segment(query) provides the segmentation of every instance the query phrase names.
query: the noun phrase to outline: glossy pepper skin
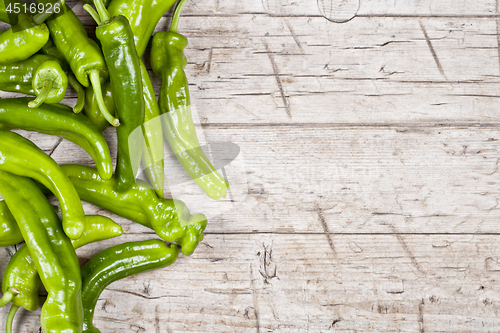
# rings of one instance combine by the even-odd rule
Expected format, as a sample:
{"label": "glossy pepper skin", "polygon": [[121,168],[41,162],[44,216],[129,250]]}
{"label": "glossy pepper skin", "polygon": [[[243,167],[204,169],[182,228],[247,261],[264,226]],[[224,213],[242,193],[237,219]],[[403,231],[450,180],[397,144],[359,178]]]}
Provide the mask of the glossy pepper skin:
{"label": "glossy pepper skin", "polygon": [[[48,19],[46,23],[49,29],[52,40],[59,51],[63,54],[66,61],[69,65],[77,80],[85,87],[92,85],[99,101],[100,110],[109,122],[115,126],[119,125],[118,120],[112,117],[106,108],[102,97],[101,88],[101,83],[105,81],[108,77],[108,72],[105,60],[99,47],[96,42],[89,38],[83,24],[68,6],[62,5],[59,13],[55,13]],[[49,3],[54,4],[55,0],[38,0],[39,3],[47,4]]]}
{"label": "glossy pepper skin", "polygon": [[134,37],[137,52],[140,58],[142,57],[155,28],[159,21],[172,6],[175,2],[175,0],[114,0],[109,3],[108,8],[107,8],[111,16],[124,15],[129,21]]}
{"label": "glossy pepper skin", "polygon": [[0,34],[0,64],[11,63],[27,59],[43,47],[49,38],[49,31],[43,21],[39,20],[40,16],[36,15],[33,19],[31,16],[24,14],[19,15],[17,24],[10,29]]}
{"label": "glossy pepper skin", "polygon": [[165,181],[164,174],[164,156],[163,129],[161,121],[161,113],[156,98],[153,86],[148,73],[142,59],[140,63],[143,89],[143,95],[145,106],[145,114],[144,123],[142,127],[145,145],[143,156],[143,162],[148,180],[159,198],[164,198],[164,185]]}
{"label": "glossy pepper skin", "polygon": [[[134,39],[128,20],[123,16],[110,17],[101,0],[94,0],[98,13],[99,18],[94,14],[94,19],[98,20],[98,26],[96,30],[96,36],[100,42],[109,72],[113,98],[115,102],[115,111],[121,125],[117,128],[118,151],[115,174],[116,180],[116,190],[120,192],[128,190],[135,182],[134,161],[140,153],[142,148],[139,143],[130,142],[132,131],[140,128],[144,121],[144,101],[142,97],[142,85],[140,59],[135,48]],[[90,5],[84,5],[85,9],[92,13]]]}
{"label": "glossy pepper skin", "polygon": [[[92,86],[90,86],[85,89],[85,115],[101,132],[105,130],[109,125],[108,121],[105,119],[100,111]],[[112,94],[111,85],[109,80],[102,85],[102,93],[106,107],[110,113],[114,116],[115,114],[115,103]]]}
{"label": "glossy pepper skin", "polygon": [[203,232],[207,225],[206,217],[202,214],[191,215],[188,208],[182,201],[169,199],[159,199],[152,190],[140,185],[133,185],[128,191],[119,193],[115,189],[115,178],[105,181],[101,179],[94,168],[77,165],[62,165],[62,169],[74,185],[82,200],[99,206],[113,213],[131,220],[154,230],[159,237],[166,241],[176,243],[181,246],[183,255],[192,255],[199,242],[203,240]]}
{"label": "glossy pepper skin", "polygon": [[0,172],[0,192],[16,220],[41,279],[48,293],[47,299],[42,307],[41,318],[41,325],[44,332],[49,333],[61,332],[74,333],[82,332],[83,318],[82,295],[82,286],[80,270],[78,259],[69,239],[64,233],[55,212],[47,199],[37,187],[32,180],[5,172]]}
{"label": "glossy pepper skin", "polygon": [[11,213],[4,201],[0,201],[0,246],[4,247],[13,245],[22,242],[23,238],[21,233],[14,218]]}
{"label": "glossy pepper skin", "polygon": [[30,102],[34,106],[39,106],[42,102],[51,103],[58,103],[65,97],[68,80],[66,73],[64,72],[55,58],[45,55],[35,55],[30,58],[19,62],[8,64],[0,64],[0,90],[14,92],[20,92],[26,94],[38,96],[35,100]]}
{"label": "glossy pepper skin", "polygon": [[112,177],[112,162],[108,146],[102,134],[85,116],[71,112],[71,108],[63,105],[56,105],[42,104],[38,109],[32,109],[27,106],[28,102],[28,98],[10,98],[8,99],[0,99],[0,129],[21,129],[31,131],[35,131],[40,133],[59,136],[80,146],[91,156],[95,163],[100,174],[104,179],[108,179]]}
{"label": "glossy pepper skin", "polygon": [[[158,117],[160,112],[152,84],[143,62],[141,61],[141,70],[143,90],[143,94],[145,105],[145,122],[143,129],[146,145],[143,161],[147,178],[157,194],[160,198],[164,198],[164,159],[163,130]],[[175,0],[112,0],[107,9],[111,16],[123,15],[128,19],[134,36],[134,40],[139,57],[142,57],[155,28],[161,18],[175,2]]]}
{"label": "glossy pepper skin", "polygon": [[[143,163],[146,175],[150,183],[159,197],[164,198],[164,156],[163,133],[161,123],[157,117],[161,115],[151,80],[149,76],[142,60],[140,60],[143,91],[143,95],[145,106],[145,116],[143,129],[144,139],[146,145],[143,156]],[[155,27],[160,19],[175,2],[175,0],[113,0],[107,8],[110,15],[115,16],[123,15],[128,19],[134,36],[134,41],[138,55],[142,57]]]}
{"label": "glossy pepper skin", "polygon": [[83,109],[85,101],[85,91],[72,72],[70,66],[66,61],[63,54],[59,51],[50,38],[49,39],[46,44],[40,49],[40,53],[54,57],[59,63],[61,67],[65,72],[68,78],[68,82],[71,86],[77,93],[78,98],[76,104],[73,108],[74,113],[79,113]]}
{"label": "glossy pepper skin", "polygon": [[[32,257],[27,246],[23,245],[14,255],[9,262],[4,272],[2,284],[2,290],[5,292],[12,288],[16,288],[19,292],[12,300],[12,304],[18,306],[22,307],[30,311],[35,311],[38,307],[40,303],[39,298],[39,291],[41,284],[40,278]],[[102,216],[87,216],[88,227],[79,239],[71,241],[74,249],[96,242],[116,237],[121,236],[123,232],[121,227],[110,219]]]}
{"label": "glossy pepper skin", "polygon": [[0,171],[6,171],[18,175],[32,178],[40,182],[54,193],[59,201],[63,218],[63,226],[66,233],[71,239],[78,239],[84,231],[85,225],[85,217],[82,205],[79,196],[72,184],[62,171],[56,162],[30,141],[15,133],[8,131],[0,130]]}
{"label": "glossy pepper skin", "polygon": [[83,289],[84,319],[83,333],[101,333],[93,324],[94,311],[99,297],[105,288],[111,283],[132,275],[152,270],[164,268],[175,262],[178,256],[178,247],[174,245],[167,246],[163,241],[157,240],[146,240],[148,241],[130,242],[114,246],[103,251],[90,260],[82,269]]}
{"label": "glossy pepper skin", "polygon": [[160,109],[163,114],[162,119],[164,123],[164,134],[172,150],[183,167],[194,181],[202,188],[209,197],[218,200],[226,196],[229,184],[215,169],[200,147],[191,115],[190,104],[190,98],[187,78],[184,71],[187,61],[183,51],[188,43],[185,37],[175,32],[159,32],[154,35],[151,53],[151,62],[154,72],[162,78],[162,82],[159,100]]}

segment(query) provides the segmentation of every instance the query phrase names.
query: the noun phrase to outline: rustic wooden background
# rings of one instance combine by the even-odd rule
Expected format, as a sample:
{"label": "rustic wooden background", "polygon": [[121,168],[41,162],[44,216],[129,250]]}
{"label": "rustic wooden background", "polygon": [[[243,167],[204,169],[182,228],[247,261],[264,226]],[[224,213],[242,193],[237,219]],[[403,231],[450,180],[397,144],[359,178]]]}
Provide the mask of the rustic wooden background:
{"label": "rustic wooden background", "polygon": [[[500,330],[500,236],[499,177],[500,147],[499,118],[500,89],[499,4],[492,0],[247,0],[191,0],[186,6],[180,29],[189,39],[187,71],[192,95],[207,142],[229,141],[240,145],[248,189],[245,199],[224,210],[212,209],[205,239],[191,257],[181,256],[170,268],[136,276],[112,284],[99,300],[95,323],[104,332],[324,332],[328,331],[357,332],[491,332]],[[79,147],[54,137],[22,132],[61,163],[93,163]],[[85,204],[86,212],[107,214],[124,226],[125,236],[78,250],[82,263],[107,246],[121,242],[155,237],[150,230]],[[17,332],[39,332],[39,312],[20,311],[15,324]],[[16,248],[0,249],[0,272]],[[92,21],[78,6],[75,10],[92,31]],[[115,147],[112,130],[106,131],[111,147]],[[157,28],[163,30],[170,20],[168,14]],[[5,319],[8,309],[0,310],[0,323]],[[74,92],[66,103],[74,103]],[[154,78],[156,88],[161,80]]]}

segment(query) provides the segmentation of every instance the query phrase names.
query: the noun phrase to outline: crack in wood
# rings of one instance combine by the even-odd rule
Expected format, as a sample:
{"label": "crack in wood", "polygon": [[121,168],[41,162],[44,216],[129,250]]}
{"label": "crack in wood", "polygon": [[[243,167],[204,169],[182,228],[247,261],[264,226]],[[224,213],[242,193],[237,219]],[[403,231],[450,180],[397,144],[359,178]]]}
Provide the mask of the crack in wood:
{"label": "crack in wood", "polygon": [[446,78],[446,76],[443,69],[436,52],[435,51],[431,41],[427,33],[426,29],[421,20],[419,20],[419,22],[421,29],[423,33],[428,46],[436,64],[440,73]]}
{"label": "crack in wood", "polygon": [[319,218],[324,230],[324,234],[326,235],[329,245],[335,257],[336,259],[337,257],[337,253],[334,246],[328,226],[325,219],[323,215],[322,209],[320,208],[319,204],[316,204],[318,214]]}
{"label": "crack in wood", "polygon": [[59,138],[56,144],[51,149],[48,154],[49,156],[53,156],[52,155],[59,146],[63,140],[63,138]]}
{"label": "crack in wood", "polygon": [[415,257],[400,234],[396,234],[396,236],[401,245],[409,257],[411,261],[417,270],[421,273],[425,275],[425,272],[422,270]]}
{"label": "crack in wood", "polygon": [[153,300],[165,298],[169,298],[188,297],[186,296],[170,295],[166,295],[151,297],[153,296],[147,296],[143,294],[131,291],[126,290],[114,289],[105,289],[107,290],[115,292],[123,293],[139,297],[144,299]]}
{"label": "crack in wood", "polygon": [[277,278],[277,265],[273,262],[272,255],[272,250],[271,246],[267,247],[264,243],[263,245],[264,249],[262,254],[261,255],[261,267],[259,271],[259,272],[264,278],[264,282],[269,284],[269,280],[274,279],[272,278]]}
{"label": "crack in wood", "polygon": [[260,324],[259,313],[258,298],[257,291],[255,287],[255,280],[253,276],[253,266],[254,265],[250,264],[251,285],[253,292],[253,298],[254,308],[253,306],[255,318],[255,323],[256,333],[260,333]]}
{"label": "crack in wood", "polygon": [[287,98],[284,92],[283,84],[282,84],[280,75],[279,74],[279,70],[273,54],[270,50],[268,43],[264,40],[264,44],[266,49],[266,52],[268,56],[272,66],[274,74],[281,96],[287,114],[290,119],[292,117],[289,103]]}
{"label": "crack in wood", "polygon": [[301,51],[303,54],[304,52],[304,50],[299,39],[294,30],[292,26],[289,21],[290,20],[285,20],[287,26],[290,31],[291,34],[295,42]]}
{"label": "crack in wood", "polygon": [[160,321],[159,316],[158,305],[156,305],[155,310],[155,325],[156,333],[160,333],[161,332],[160,327]]}
{"label": "crack in wood", "polygon": [[372,128],[383,129],[387,128],[391,129],[396,128],[410,128],[414,129],[425,128],[434,128],[438,129],[443,128],[461,129],[468,128],[500,128],[500,123],[496,122],[451,122],[407,123],[388,122],[384,123],[350,123],[346,122],[344,123],[250,123],[204,123],[200,125],[204,128],[212,127],[217,128],[247,128],[270,127],[284,127],[307,128],[347,128],[351,129],[371,127]]}
{"label": "crack in wood", "polygon": [[[496,29],[497,45],[497,49],[499,65],[499,73],[500,71],[500,19],[497,17],[495,21],[496,21]],[[499,13],[499,0],[496,0],[496,4],[495,11],[498,16]]]}
{"label": "crack in wood", "polygon": [[418,308],[419,312],[418,317],[418,321],[420,325],[420,333],[424,333],[424,320],[423,316],[424,300],[422,299],[421,303],[420,303]]}

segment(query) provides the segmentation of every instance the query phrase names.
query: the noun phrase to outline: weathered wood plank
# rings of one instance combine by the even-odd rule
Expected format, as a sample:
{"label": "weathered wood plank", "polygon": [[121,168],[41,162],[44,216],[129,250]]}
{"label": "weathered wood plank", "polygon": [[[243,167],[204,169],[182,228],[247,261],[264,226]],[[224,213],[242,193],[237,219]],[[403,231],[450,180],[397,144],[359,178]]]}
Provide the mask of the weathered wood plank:
{"label": "weathered wood plank", "polygon": [[343,22],[354,16],[432,16],[436,17],[443,16],[494,16],[497,12],[497,4],[495,0],[482,0],[478,1],[468,0],[423,0],[419,1],[371,0],[362,1],[358,0],[300,0],[296,1],[288,0],[258,0],[246,1],[214,0],[208,1],[194,0],[185,5],[184,14],[191,16],[234,16],[244,14],[279,16],[288,17],[292,16],[315,17],[327,18],[336,22]]}
{"label": "weathered wood plank", "polygon": [[[192,212],[204,212],[210,217],[208,232],[243,232],[314,233],[323,232],[325,226],[331,233],[498,233],[498,178],[499,134],[497,128],[453,127],[321,127],[308,127],[288,126],[280,127],[208,126],[203,129],[208,142],[232,142],[240,146],[244,163],[225,166],[232,182],[243,179],[242,183],[233,183],[235,204],[228,199],[218,202],[209,201],[191,180],[171,187],[174,197],[186,201]],[[93,161],[71,142],[62,141],[52,155],[60,164],[77,163],[91,165]],[[166,167],[167,176],[173,181],[184,176],[175,166],[175,160]],[[57,138],[37,135],[48,139],[41,141],[49,151],[57,142]],[[111,151],[115,151],[116,143],[111,129],[106,132]],[[127,224],[128,232],[140,232],[134,224]],[[238,178],[239,171],[243,172],[243,178]],[[89,212],[96,211],[89,206]]]}
{"label": "weathered wood plank", "polygon": [[[326,235],[209,235],[192,257],[182,257],[172,266],[166,269],[131,277],[113,284],[100,298],[95,323],[105,332],[122,331],[131,332],[256,332],[257,325],[260,332],[303,332],[308,324],[311,332],[319,332],[318,325],[331,324],[336,321],[346,326],[351,321],[368,320],[379,323],[383,321],[397,325],[424,323],[425,332],[481,331],[463,329],[462,322],[498,320],[496,303],[500,302],[500,292],[498,284],[499,236],[461,235],[331,235],[331,246]],[[38,312],[24,315],[16,324],[18,331],[37,333]],[[114,241],[82,248],[78,254],[83,258],[88,258],[106,246],[122,241],[137,240],[138,236],[125,236]],[[449,329],[444,326],[449,319],[456,319],[458,323]],[[4,320],[7,311],[3,308],[0,312],[0,321]],[[433,329],[432,324],[437,321],[443,329]],[[395,328],[381,331],[397,332]],[[1,256],[5,258],[5,251],[1,250]]]}
{"label": "weathered wood plank", "polygon": [[[321,18],[279,17],[241,15],[233,17],[183,17],[183,28],[191,43],[186,53],[190,61],[187,70],[192,87],[193,104],[197,107],[202,123],[308,123],[312,122],[349,123],[423,122],[489,122],[498,120],[496,103],[500,95],[497,88],[499,75],[498,44],[495,19],[460,18],[421,19],[415,18],[360,18],[345,24],[335,24]],[[161,83],[159,78],[151,73],[157,92]],[[73,106],[75,94],[70,88],[68,104]],[[170,19],[164,18],[157,30],[163,30]],[[20,96],[2,93],[0,96]]]}

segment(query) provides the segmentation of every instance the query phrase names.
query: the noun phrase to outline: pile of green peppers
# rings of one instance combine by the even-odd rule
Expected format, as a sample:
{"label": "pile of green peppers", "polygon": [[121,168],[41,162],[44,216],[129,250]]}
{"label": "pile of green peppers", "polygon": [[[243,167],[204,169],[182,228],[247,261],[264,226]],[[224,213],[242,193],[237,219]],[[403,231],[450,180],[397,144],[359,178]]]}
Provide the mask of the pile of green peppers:
{"label": "pile of green peppers", "polygon": [[[158,32],[152,37],[151,62],[154,73],[162,78],[158,101],[142,57],[159,19],[174,5],[175,0],[93,0],[93,6],[85,3],[84,8],[96,22],[96,40],[89,38],[83,24],[63,0],[37,0],[40,5],[61,10],[34,14],[17,14],[0,5],[0,20],[12,25],[11,29],[0,33],[0,90],[35,96],[0,99],[0,197],[0,246],[5,247],[23,243],[9,261],[3,273],[0,307],[11,304],[6,323],[6,333],[13,332],[16,311],[21,307],[29,311],[37,310],[41,303],[41,329],[46,333],[90,333],[101,332],[92,324],[96,303],[103,290],[112,282],[137,273],[164,268],[175,262],[180,253],[190,256],[202,240],[207,221],[204,214],[191,214],[184,202],[164,196],[164,144],[165,140],[187,173],[211,199],[218,200],[226,196],[229,184],[216,170],[200,147],[191,115],[188,82],[185,72],[187,39],[177,32],[181,12],[186,0],[179,0],[175,8],[169,31]],[[75,249],[91,243],[121,236],[124,230],[108,217],[84,214],[82,200],[152,229],[159,238],[145,241],[124,243],[105,249],[81,268]],[[95,168],[76,164],[60,165],[27,138],[11,131],[17,129],[58,136],[79,145],[94,160]],[[110,150],[102,132],[110,125],[115,127],[117,139],[117,158],[114,170]],[[60,104],[67,92],[68,83],[79,97],[73,107]],[[143,163],[148,182],[136,178],[137,164]],[[42,302],[38,292],[43,284],[48,296]],[[132,133],[139,130],[143,142],[134,142]],[[54,207],[47,198],[54,195],[59,205]],[[8,0],[5,4],[23,6],[18,0]]]}

